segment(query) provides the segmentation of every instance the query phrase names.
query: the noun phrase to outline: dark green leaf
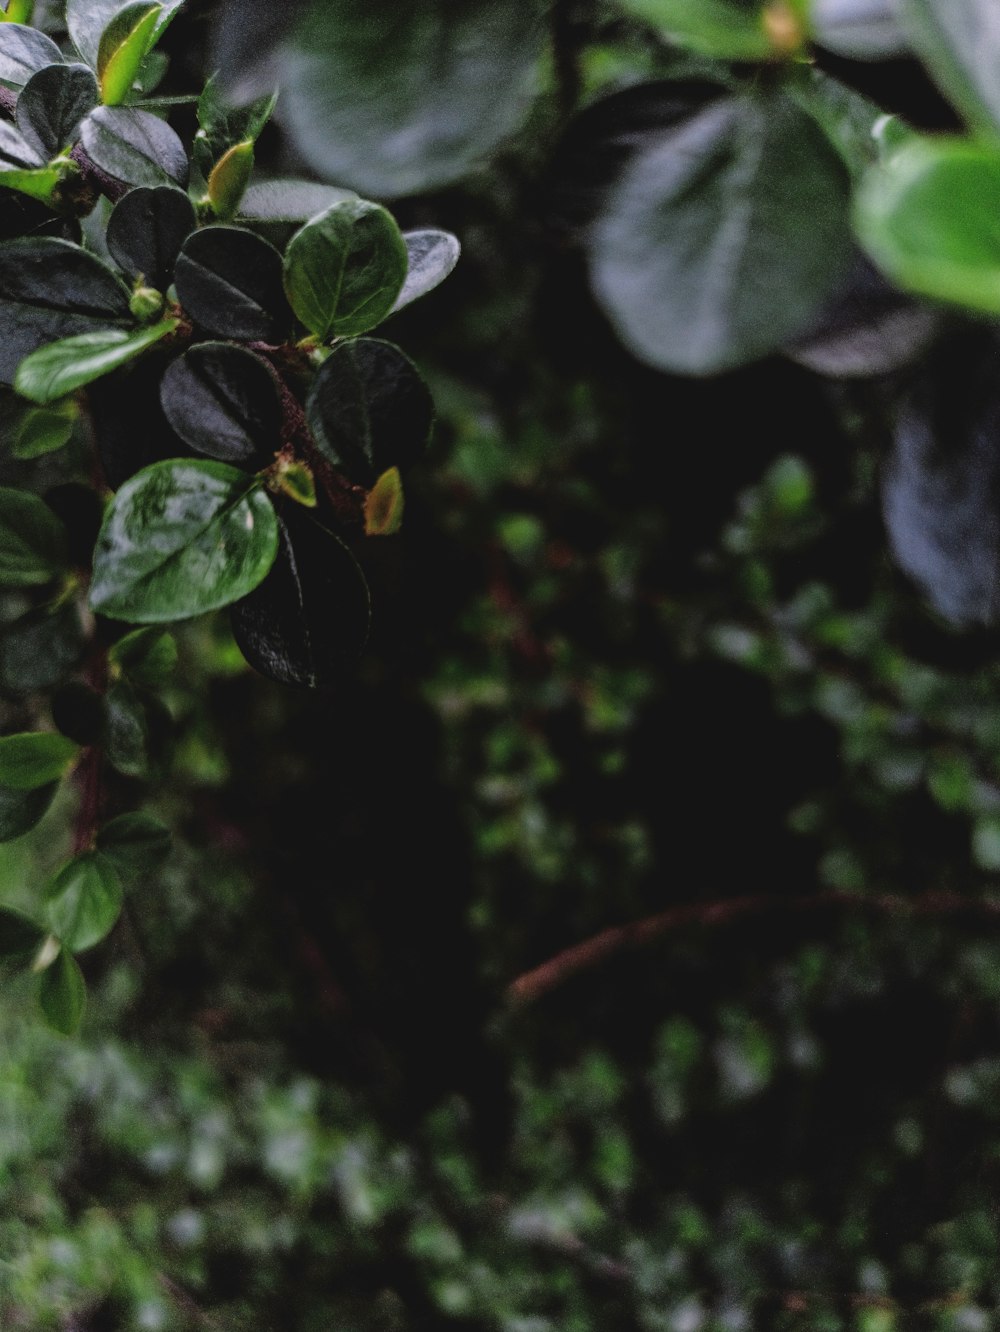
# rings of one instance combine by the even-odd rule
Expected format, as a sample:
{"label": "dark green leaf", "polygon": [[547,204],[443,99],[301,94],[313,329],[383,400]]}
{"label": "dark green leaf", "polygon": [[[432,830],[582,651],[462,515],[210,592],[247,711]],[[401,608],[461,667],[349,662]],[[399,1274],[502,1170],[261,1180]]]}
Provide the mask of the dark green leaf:
{"label": "dark green leaf", "polygon": [[0,24],[0,84],[15,89],[21,89],[35,73],[49,65],[62,63],[64,58],[57,45],[48,37],[31,27],[15,23]]}
{"label": "dark green leaf", "polygon": [[64,947],[52,965],[43,972],[40,980],[39,1003],[46,1022],[55,1031],[66,1036],[74,1035],[81,1025],[86,1006],[86,985],[78,964],[70,952]]}
{"label": "dark green leaf", "polygon": [[149,112],[134,108],[101,106],[90,113],[81,124],[81,142],[96,166],[113,178],[130,185],[155,185],[173,182],[182,186],[186,184],[188,173],[187,155],[179,138],[166,122]]}
{"label": "dark green leaf", "polygon": [[121,680],[110,689],[105,700],[104,752],[111,766],[125,776],[140,779],[149,779],[163,777],[173,721],[164,706],[155,696],[136,689],[128,680]]}
{"label": "dark green leaf", "polygon": [[37,497],[19,490],[0,488],[0,586],[25,586],[43,584],[66,570],[68,549],[65,529],[48,507]]}
{"label": "dark green leaf", "polygon": [[142,812],[123,814],[112,820],[101,829],[97,838],[97,848],[114,866],[122,880],[127,883],[144,875],[164,861],[170,853],[172,836],[168,827],[152,815]]}
{"label": "dark green leaf", "polygon": [[115,925],[120,914],[123,902],[122,884],[113,865],[101,852],[85,852],[76,856],[60,870],[46,888],[46,916],[51,929],[69,950],[82,951],[101,941]]}
{"label": "dark green leaf", "polygon": [[766,60],[775,54],[775,44],[764,23],[764,4],[759,0],[753,3],[746,3],[739,0],[620,0],[623,7],[660,30],[671,42],[702,54],[724,59],[750,61]]}
{"label": "dark green leaf", "polygon": [[75,600],[66,600],[53,609],[44,607],[30,612],[5,628],[0,638],[0,685],[14,693],[27,693],[50,688],[60,682],[79,663],[86,640]]}
{"label": "dark green leaf", "polygon": [[814,319],[845,273],[851,256],[846,172],[814,121],[789,99],[781,97],[742,97],[714,104],[632,162],[595,228],[591,259],[592,282],[597,296],[628,348],[649,365],[682,373],[711,374],[760,358],[792,339]]}
{"label": "dark green leaf", "polygon": [[1000,131],[1000,27],[995,0],[900,0],[898,7],[902,24],[913,45],[939,86],[972,125],[996,136]]}
{"label": "dark green leaf", "polygon": [[160,396],[163,409],[174,430],[193,450],[225,462],[258,468],[270,461],[281,446],[282,409],[274,374],[267,363],[250,351],[227,343],[211,342],[196,345],[171,365],[163,379]]}
{"label": "dark green leaf", "polygon": [[538,7],[519,0],[430,0],[395,8],[389,23],[383,11],[366,0],[330,0],[311,7],[285,50],[280,68],[283,100],[279,113],[307,162],[318,174],[379,197],[400,196],[441,186],[467,175],[523,122],[539,86],[543,33]]}
{"label": "dark green leaf", "polygon": [[[159,391],[163,373],[163,363],[160,357],[148,357],[129,364],[113,377],[97,381],[88,389],[87,400],[94,422],[102,469],[110,487],[116,490],[145,467],[157,462],[189,456],[191,452],[170,426],[160,406]],[[140,419],[142,430],[135,428]]]}
{"label": "dark green leaf", "polygon": [[251,232],[229,226],[213,226],[194,233],[185,243],[176,265],[175,280],[179,299],[187,314],[212,335],[250,341],[280,342],[292,321],[282,285],[282,263],[280,254],[268,243]]}
{"label": "dark green leaf", "polygon": [[160,623],[186,618],[223,606],[246,594],[262,580],[273,562],[277,548],[277,521],[272,505],[255,480],[221,462],[197,461],[166,461],[144,469],[121,488],[108,511],[97,543],[90,597],[95,611],[133,623]]}
{"label": "dark green leaf", "polygon": [[[126,7],[130,0],[68,0],[66,7],[66,22],[70,37],[77,50],[86,62],[96,69],[98,65],[101,40],[105,29],[119,11]],[[153,34],[154,44],[179,10],[185,0],[163,0],[160,15]]]}
{"label": "dark green leaf", "polygon": [[958,303],[988,314],[1000,315],[1000,215],[993,201],[1000,188],[1000,152],[991,146],[958,139],[916,140],[890,157],[884,166],[874,168],[866,178],[857,200],[856,221],[861,240],[881,269],[898,284],[928,297]]}
{"label": "dark green leaf", "polygon": [[357,197],[354,192],[315,182],[293,179],[279,179],[259,182],[249,186],[242,199],[239,212],[241,218],[250,221],[301,223],[313,218],[333,205]]}
{"label": "dark green leaf", "polygon": [[53,783],[48,786],[30,790],[21,790],[0,786],[0,842],[8,842],[23,835],[35,827],[49,809],[59,788],[59,783]]}
{"label": "dark green leaf", "polygon": [[40,947],[47,933],[34,921],[19,912],[3,907],[0,911],[0,959],[8,961],[30,961]]}
{"label": "dark green leaf", "polygon": [[128,290],[112,270],[92,255],[70,242],[47,237],[12,240],[0,245],[0,382],[12,382],[18,365],[25,356],[52,341],[101,328],[132,325]]}
{"label": "dark green leaf", "polygon": [[61,780],[73,765],[79,753],[79,747],[66,737],[54,732],[24,732],[0,738],[0,785],[15,791],[29,791]]}
{"label": "dark green leaf", "polygon": [[408,268],[404,284],[392,308],[393,313],[436,288],[454,269],[458,261],[461,249],[458,239],[450,233],[434,229],[405,232],[403,237],[408,253]]}
{"label": "dark green leaf", "polygon": [[152,687],[162,686],[168,681],[176,666],[178,655],[176,641],[170,633],[157,627],[151,627],[134,631],[122,638],[109,651],[109,661],[136,684]]}
{"label": "dark green leaf", "polygon": [[315,440],[325,457],[357,483],[370,488],[382,473],[395,465],[404,470],[419,460],[426,446],[433,418],[433,404],[428,390],[415,366],[395,345],[381,340],[362,338],[337,346],[317,372],[307,402],[307,418]]}
{"label": "dark green leaf", "polygon": [[106,375],[139,356],[152,345],[174,332],[179,323],[175,317],[151,326],[132,331],[121,329],[96,330],[58,341],[41,348],[24,359],[16,372],[14,383],[16,389],[23,397],[40,404],[49,404]]}
{"label": "dark green leaf", "polygon": [[33,75],[19,96],[16,109],[16,124],[24,138],[33,144],[47,162],[72,144],[81,121],[98,103],[98,90],[93,74],[86,66],[75,64],[51,65]]}
{"label": "dark green leaf", "polygon": [[27,460],[42,456],[63,447],[71,438],[78,415],[76,404],[71,401],[49,407],[41,407],[25,404],[9,443],[11,456],[18,459]]}
{"label": "dark green leaf", "polygon": [[99,44],[97,66],[102,102],[106,105],[119,105],[131,91],[138,77],[142,62],[154,42],[161,6],[154,0],[133,0],[117,12],[105,28]]}
{"label": "dark green leaf", "polygon": [[0,121],[0,174],[0,182],[4,182],[5,174],[11,171],[32,171],[43,165],[44,159],[33,143],[28,142],[14,126],[5,121]]}
{"label": "dark green leaf", "polygon": [[281,546],[272,571],[256,590],[232,608],[233,631],[239,648],[253,668],[279,683],[315,688],[337,683],[352,668],[366,644],[370,621],[370,600],[366,580],[351,552],[339,539],[314,520],[305,510],[288,508],[281,521]]}
{"label": "dark green leaf", "polygon": [[104,695],[78,681],[71,681],[57,690],[53,696],[51,708],[53,720],[59,731],[82,746],[91,746],[100,742],[104,728]]}
{"label": "dark green leaf", "polygon": [[370,330],[391,312],[406,280],[408,264],[407,246],[392,216],[381,206],[361,200],[342,201],[306,224],[293,238],[285,255],[285,287],[293,309],[306,328],[320,339],[355,335]]}
{"label": "dark green leaf", "polygon": [[160,291],[166,291],[172,279],[175,262],[186,239],[196,228],[194,209],[187,194],[171,186],[142,186],[131,190],[117,203],[108,221],[107,247],[115,262],[132,278]]}

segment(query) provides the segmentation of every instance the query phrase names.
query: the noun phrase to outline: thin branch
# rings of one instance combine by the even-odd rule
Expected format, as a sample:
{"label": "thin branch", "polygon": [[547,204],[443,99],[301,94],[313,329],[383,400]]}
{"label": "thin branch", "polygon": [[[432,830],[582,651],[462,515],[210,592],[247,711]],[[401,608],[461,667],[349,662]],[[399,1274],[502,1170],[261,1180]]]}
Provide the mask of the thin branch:
{"label": "thin branch", "polygon": [[772,894],[751,895],[712,902],[684,904],[627,925],[609,928],[563,951],[512,981],[506,989],[506,999],[515,1008],[534,1002],[581,971],[589,969],[622,952],[644,946],[669,933],[687,927],[716,927],[730,924],[745,917],[776,911],[796,913],[843,908],[883,915],[961,915],[1000,922],[1000,900],[969,898],[957,893],[928,893],[912,900],[898,895],[863,896],[838,889],[805,897],[785,897]]}

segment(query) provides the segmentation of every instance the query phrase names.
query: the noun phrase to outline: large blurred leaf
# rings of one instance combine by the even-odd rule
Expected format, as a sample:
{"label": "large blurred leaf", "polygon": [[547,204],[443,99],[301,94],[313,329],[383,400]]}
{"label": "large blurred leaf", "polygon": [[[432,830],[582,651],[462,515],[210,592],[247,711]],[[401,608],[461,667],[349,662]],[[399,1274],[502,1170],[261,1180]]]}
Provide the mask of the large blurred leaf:
{"label": "large blurred leaf", "polygon": [[996,447],[1000,432],[1000,351],[992,336],[976,334],[944,349],[920,375],[900,409],[895,431],[895,446],[883,480],[883,504],[891,545],[899,564],[918,583],[938,612],[958,625],[995,624],[1000,620],[1000,456]]}
{"label": "large blurred leaf", "polygon": [[839,158],[812,119],[789,99],[779,95],[735,98],[716,103],[645,150],[630,164],[593,231],[591,266],[594,291],[627,346],[644,362],[662,369],[695,374],[711,374],[765,356],[801,331],[817,313],[844,273],[850,254],[847,177]]}
{"label": "large blurred leaf", "polygon": [[407,246],[391,214],[379,205],[360,200],[348,200],[336,204],[306,224],[290,242],[284,260],[284,284],[292,308],[308,330],[322,340],[334,337],[351,336],[371,330],[392,311],[404,285],[408,267]]}
{"label": "large blurred leaf", "polygon": [[759,0],[749,3],[745,0],[621,0],[622,7],[661,30],[669,40],[700,53],[725,59],[753,61],[766,59],[774,53],[774,43],[765,26],[763,1]]}
{"label": "large blurred leaf", "polygon": [[133,321],[129,308],[129,292],[114,272],[91,254],[65,240],[46,238],[12,240],[0,245],[0,381],[10,383],[22,358],[42,345],[69,336],[111,326],[129,326]]}
{"label": "large blurred leaf", "polygon": [[269,575],[255,591],[234,606],[231,613],[235,638],[246,659],[261,673],[281,683],[315,688],[336,683],[358,659],[367,639],[370,619],[370,603],[367,583],[353,555],[341,541],[304,512],[289,506],[282,516],[279,554]]}
{"label": "large blurred leaf", "polygon": [[860,237],[877,264],[898,284],[932,298],[959,303],[988,314],[1000,315],[1000,153],[995,148],[961,139],[916,139],[891,157],[884,166],[872,168],[859,194],[856,213]]}
{"label": "large blurred leaf", "polygon": [[812,0],[810,18],[813,34],[817,42],[834,52],[854,59],[880,60],[905,53],[907,42],[897,17],[898,5],[894,0]]}
{"label": "large blurred leaf", "polygon": [[995,0],[899,0],[899,9],[904,26],[915,48],[941,88],[971,124],[995,135],[1000,134],[1000,13]]}
{"label": "large blurred leaf", "polygon": [[146,468],[122,486],[107,513],[96,547],[90,597],[92,606],[103,614],[135,623],[160,623],[183,619],[223,606],[245,595],[263,579],[274,560],[278,542],[277,521],[271,502],[251,476],[216,461],[167,461]]}
{"label": "large blurred leaf", "polygon": [[388,8],[365,0],[327,0],[312,5],[287,45],[281,63],[283,103],[279,113],[309,165],[321,175],[379,197],[394,197],[441,186],[466,175],[522,123],[538,85],[542,35],[538,7],[523,0],[431,0]]}

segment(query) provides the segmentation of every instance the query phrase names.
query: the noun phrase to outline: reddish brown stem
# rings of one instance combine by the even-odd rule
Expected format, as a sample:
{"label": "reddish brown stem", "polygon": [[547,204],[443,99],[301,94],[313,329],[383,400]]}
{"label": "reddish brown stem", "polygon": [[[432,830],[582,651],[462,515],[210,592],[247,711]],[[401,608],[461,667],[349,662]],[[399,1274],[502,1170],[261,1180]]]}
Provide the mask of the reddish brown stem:
{"label": "reddish brown stem", "polygon": [[546,962],[516,978],[506,989],[506,998],[513,1006],[522,1006],[540,998],[577,973],[590,968],[623,951],[643,946],[674,930],[692,926],[724,926],[747,916],[764,914],[771,911],[806,912],[842,907],[884,915],[967,915],[977,918],[1000,921],[1000,901],[972,899],[953,893],[929,893],[914,899],[893,895],[865,897],[838,889],[794,899],[771,895],[753,895],[706,903],[684,904],[630,924],[606,930],[557,954]]}

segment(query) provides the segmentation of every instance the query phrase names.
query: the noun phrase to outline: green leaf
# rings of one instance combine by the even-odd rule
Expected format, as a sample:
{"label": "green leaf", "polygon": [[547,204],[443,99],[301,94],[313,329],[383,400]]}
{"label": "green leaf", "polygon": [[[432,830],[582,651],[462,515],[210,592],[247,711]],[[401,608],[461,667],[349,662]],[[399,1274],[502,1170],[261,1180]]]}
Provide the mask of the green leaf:
{"label": "green leaf", "polygon": [[62,63],[64,58],[58,47],[51,39],[35,29],[18,23],[11,22],[0,24],[0,84],[16,90],[22,88],[36,72],[50,65]]}
{"label": "green leaf", "polygon": [[46,583],[66,571],[68,561],[68,543],[65,527],[44,502],[34,495],[10,488],[0,488],[0,586],[28,586]]}
{"label": "green leaf", "polygon": [[640,153],[627,169],[592,232],[591,277],[595,293],[626,345],[638,358],[657,368],[688,374],[711,374],[753,361],[781,347],[810,325],[846,271],[851,255],[846,171],[815,122],[788,98],[776,95],[720,100]]}
{"label": "green leaf", "polygon": [[46,932],[38,923],[19,912],[3,907],[0,911],[0,960],[30,962],[46,937]]}
{"label": "green leaf", "polygon": [[12,790],[21,791],[33,790],[61,780],[73,765],[79,753],[79,746],[64,736],[54,732],[26,732],[0,738],[0,785]]}
{"label": "green leaf", "polygon": [[0,17],[0,21],[12,22],[30,25],[34,7],[34,0],[9,0]]}
{"label": "green leaf", "polygon": [[401,475],[397,467],[391,467],[379,477],[367,498],[364,511],[366,536],[392,535],[400,530],[404,514],[405,500]]}
{"label": "green leaf", "polygon": [[11,383],[18,365],[31,352],[58,339],[114,325],[132,326],[128,289],[108,266],[80,247],[58,238],[22,238],[0,244],[0,381]]}
{"label": "green leaf", "polygon": [[392,308],[392,314],[430,292],[442,282],[454,270],[459,258],[461,249],[458,239],[450,233],[436,229],[425,229],[404,233],[403,238],[408,252],[408,268],[404,284]]}
{"label": "green leaf", "polygon": [[193,449],[216,460],[256,470],[272,462],[281,445],[282,407],[275,374],[267,362],[247,349],[224,342],[206,342],[195,345],[172,363],[161,381],[160,398],[165,416],[178,436]]}
{"label": "green leaf", "polygon": [[46,163],[70,146],[83,119],[98,103],[98,90],[93,74],[86,66],[75,64],[60,64],[47,67],[34,74],[17,98],[16,121],[18,129],[25,139],[33,145]]}
{"label": "green leaf", "polygon": [[9,441],[10,456],[20,460],[30,460],[62,448],[71,438],[79,413],[76,403],[70,399],[61,403],[42,408],[25,404]]}
{"label": "green leaf", "polygon": [[198,117],[199,129],[194,142],[194,160],[196,166],[206,180],[210,179],[212,171],[233,148],[247,144],[252,147],[274,111],[278,95],[272,93],[244,105],[233,106],[223,97],[218,76],[212,76],[198,101]]}
{"label": "green leaf", "polygon": [[861,240],[877,264],[894,282],[925,296],[962,305],[985,314],[1000,315],[1000,215],[993,201],[1000,196],[1000,151],[961,139],[915,140],[868,174],[857,200],[856,223]]}
{"label": "green leaf", "polygon": [[62,172],[59,168],[45,167],[36,169],[0,171],[0,187],[16,191],[52,207],[58,188],[62,181]]}
{"label": "green leaf", "polygon": [[64,947],[55,962],[41,974],[39,992],[39,1003],[46,1022],[55,1031],[66,1036],[74,1035],[81,1025],[86,1005],[86,984],[78,964],[70,952]]}
{"label": "green leaf", "polygon": [[953,102],[970,124],[995,136],[1000,132],[1000,30],[995,0],[900,0],[899,9],[901,21],[917,52],[944,93]]}
{"label": "green leaf", "polygon": [[172,720],[164,705],[155,696],[138,690],[127,680],[121,680],[108,691],[105,702],[104,750],[109,763],[124,776],[145,780],[162,777],[165,767]]}
{"label": "green leaf", "polygon": [[22,694],[50,688],[59,683],[79,662],[85,643],[85,636],[76,599],[69,598],[54,606],[43,606],[29,612],[5,628],[0,638],[0,686],[14,694]]}
{"label": "green leaf", "polygon": [[774,44],[765,27],[763,13],[765,6],[761,3],[742,3],[738,0],[621,0],[622,7],[659,30],[672,42],[705,55],[726,59],[751,61],[768,59],[775,54]]}
{"label": "green leaf", "polygon": [[291,460],[283,463],[272,472],[270,483],[272,488],[306,508],[315,508],[317,504],[317,493],[313,472],[304,462]]}
{"label": "green leaf", "polygon": [[116,13],[102,34],[98,50],[97,71],[100,83],[101,101],[106,105],[117,105],[126,99],[138,76],[142,62],[154,42],[159,19],[162,12],[160,4],[153,0],[134,0]]}
{"label": "green leaf", "polygon": [[0,842],[11,841],[23,835],[35,827],[49,809],[59,788],[59,784],[55,782],[47,786],[27,791],[0,786]]}
{"label": "green leaf", "polygon": [[123,904],[123,893],[121,881],[111,861],[100,852],[90,851],[76,856],[60,869],[46,888],[46,917],[50,927],[67,948],[75,952],[90,948],[106,937],[117,921]]}
{"label": "green leaf", "polygon": [[163,862],[170,853],[172,838],[169,828],[160,820],[145,812],[136,812],[122,815],[112,820],[101,829],[97,837],[97,848],[113,865],[123,882],[127,884],[140,877]]}
{"label": "green leaf", "polygon": [[394,197],[439,187],[462,177],[481,163],[524,121],[540,85],[544,30],[538,6],[518,0],[434,0],[394,7],[390,23],[381,7],[364,0],[329,0],[310,6],[283,51],[278,70],[284,95],[279,113],[306,161],[318,174],[379,197]]}
{"label": "green leaf", "polygon": [[[67,0],[66,11],[66,23],[71,40],[81,56],[92,68],[97,69],[102,38],[105,30],[119,12],[130,4],[130,0]],[[155,26],[150,45],[154,45],[178,12],[185,0],[164,0],[159,17]]]}
{"label": "green leaf", "polygon": [[106,375],[139,356],[149,347],[176,330],[179,320],[171,318],[152,326],[133,331],[108,329],[79,334],[48,345],[31,354],[22,361],[15,375],[14,386],[23,397],[42,405],[53,402]]}
{"label": "green leaf", "polygon": [[172,281],[175,263],[185,240],[196,228],[196,216],[188,195],[174,186],[159,185],[131,189],[116,204],[107,223],[106,241],[110,255],[124,272],[158,291],[165,292]]}
{"label": "green leaf", "polygon": [[369,202],[349,200],[336,204],[306,224],[293,238],[285,255],[285,289],[293,309],[306,328],[320,339],[356,335],[370,330],[391,312],[405,282],[409,260],[405,242],[392,216],[383,207]]}
{"label": "green leaf", "polygon": [[186,313],[206,331],[218,337],[252,341],[280,342],[292,324],[292,317],[282,284],[282,261],[280,253],[261,237],[241,228],[220,225],[202,228],[187,239],[176,264],[175,283],[179,299]]}
{"label": "green leaf", "polygon": [[358,198],[354,192],[315,182],[295,179],[278,179],[258,182],[249,186],[240,204],[239,218],[249,221],[300,223],[309,220],[335,204]]}
{"label": "green leaf", "polygon": [[148,627],[131,632],[114,644],[108,653],[110,663],[137,684],[156,688],[163,685],[169,680],[177,664],[178,654],[176,642],[172,634],[158,627]]}
{"label": "green leaf", "polygon": [[158,185],[172,182],[184,187],[188,176],[188,158],[182,142],[168,124],[151,113],[133,107],[101,106],[90,113],[81,124],[81,143],[94,164],[113,178],[130,185]]}
{"label": "green leaf", "polygon": [[247,140],[230,148],[219,160],[211,171],[208,180],[208,198],[216,215],[225,222],[235,216],[252,174],[254,166],[254,146],[252,141]]}
{"label": "green leaf", "polygon": [[121,487],[108,510],[97,543],[90,597],[93,608],[103,614],[136,623],[161,623],[187,618],[227,604],[250,592],[264,577],[274,561],[278,542],[277,521],[270,500],[260,491],[260,482],[235,468],[211,461],[165,461],[143,469]]}

